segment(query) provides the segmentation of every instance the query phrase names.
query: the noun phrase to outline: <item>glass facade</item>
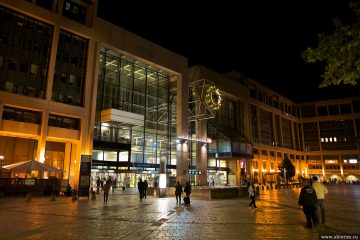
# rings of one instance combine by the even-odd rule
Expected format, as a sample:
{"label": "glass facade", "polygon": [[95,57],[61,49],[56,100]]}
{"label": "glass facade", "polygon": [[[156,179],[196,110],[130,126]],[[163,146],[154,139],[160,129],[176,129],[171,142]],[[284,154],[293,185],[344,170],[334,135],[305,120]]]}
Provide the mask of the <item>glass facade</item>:
{"label": "glass facade", "polygon": [[[98,140],[114,142],[126,142],[131,143],[131,163],[137,163],[160,164],[160,160],[166,152],[167,164],[171,164],[171,160],[176,153],[170,153],[176,146],[171,147],[172,139],[175,140],[176,132],[170,132],[176,129],[175,122],[171,120],[173,111],[175,111],[173,101],[177,98],[170,94],[170,79],[169,74],[135,60],[109,49],[102,48],[100,54],[100,66],[97,96],[96,117],[96,122],[94,140]],[[101,123],[101,111],[106,109],[116,109],[144,116],[144,121],[142,125],[130,125],[119,122],[115,123]]]}
{"label": "glass facade", "polygon": [[264,110],[260,109],[260,113],[261,129],[261,143],[269,145],[274,145],[274,140],[273,123],[272,116],[271,112]]}
{"label": "glass facade", "polygon": [[54,75],[52,93],[52,100],[55,101],[78,106],[83,106],[84,90],[86,71],[87,56],[88,48],[88,40],[61,29],[59,37],[59,41],[56,58],[55,72]]}
{"label": "glass facade", "polygon": [[46,87],[51,45],[53,32],[53,27],[50,25],[32,18],[0,6],[0,90],[4,91],[28,96],[38,98],[45,98]]}

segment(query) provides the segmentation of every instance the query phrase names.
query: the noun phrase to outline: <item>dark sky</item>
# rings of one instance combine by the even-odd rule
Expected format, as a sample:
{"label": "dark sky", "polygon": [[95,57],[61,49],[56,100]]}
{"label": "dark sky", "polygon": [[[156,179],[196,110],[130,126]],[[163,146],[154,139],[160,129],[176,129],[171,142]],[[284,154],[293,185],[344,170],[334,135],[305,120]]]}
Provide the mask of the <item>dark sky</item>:
{"label": "dark sky", "polygon": [[354,20],[354,14],[348,6],[349,0],[301,0],[279,1],[206,1],[202,0],[192,1],[128,1],[100,0],[98,12],[99,16],[164,47],[188,58],[190,67],[199,64],[203,65],[219,73],[235,70],[259,82],[298,103],[310,101],[355,96],[360,96],[360,87],[346,86],[323,89],[318,88],[321,78],[323,66],[319,64],[306,64],[301,57],[301,53],[308,47],[316,47],[318,33],[333,33],[333,20],[336,16],[345,24]]}

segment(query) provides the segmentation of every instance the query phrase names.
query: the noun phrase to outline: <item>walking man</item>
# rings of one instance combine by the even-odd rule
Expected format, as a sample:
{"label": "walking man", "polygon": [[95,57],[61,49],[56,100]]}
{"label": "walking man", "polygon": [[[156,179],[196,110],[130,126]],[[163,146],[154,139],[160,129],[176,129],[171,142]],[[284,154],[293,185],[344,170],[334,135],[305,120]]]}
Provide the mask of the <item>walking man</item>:
{"label": "walking man", "polygon": [[140,177],[140,179],[138,183],[138,189],[140,197],[140,201],[142,201],[144,192],[144,183]]}
{"label": "walking man", "polygon": [[248,190],[249,194],[249,199],[250,197],[251,201],[249,205],[250,210],[251,209],[251,205],[254,205],[254,208],[257,208],[255,201],[256,197],[256,190],[254,184],[254,182],[251,182],[251,185],[250,185]]}
{"label": "walking man", "polygon": [[176,205],[177,204],[179,204],[177,203],[181,204],[181,196],[183,192],[182,186],[178,180],[177,183],[175,187]]}
{"label": "walking man", "polygon": [[104,203],[107,204],[109,192],[111,187],[111,182],[112,181],[108,180],[105,185],[103,185],[102,189],[104,193]]}
{"label": "walking man", "polygon": [[143,187],[144,193],[143,191],[143,196],[146,200],[147,194],[148,183],[146,179],[145,179],[143,183]]}
{"label": "walking man", "polygon": [[323,183],[319,182],[317,177],[315,175],[312,179],[313,181],[312,186],[316,193],[318,201],[318,203],[316,207],[316,213],[318,220],[319,218],[318,208],[320,207],[321,211],[321,216],[322,224],[324,224],[326,223],[325,210],[325,201],[324,203],[325,196],[328,192],[328,190],[324,185]]}
{"label": "walking man", "polygon": [[310,179],[305,184],[305,185],[301,190],[298,202],[298,205],[303,206],[303,211],[306,217],[307,222],[306,227],[307,228],[312,228],[313,224],[316,227],[319,222],[316,212],[317,206],[317,196],[315,190],[312,188]]}

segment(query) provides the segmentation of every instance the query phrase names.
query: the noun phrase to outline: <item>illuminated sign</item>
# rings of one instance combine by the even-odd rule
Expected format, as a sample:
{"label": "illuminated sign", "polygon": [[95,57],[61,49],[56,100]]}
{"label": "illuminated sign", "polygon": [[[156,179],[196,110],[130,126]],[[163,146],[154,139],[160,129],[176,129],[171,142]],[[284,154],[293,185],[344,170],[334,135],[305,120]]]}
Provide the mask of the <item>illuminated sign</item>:
{"label": "illuminated sign", "polygon": [[180,139],[192,141],[206,143],[210,143],[213,141],[209,138],[203,139],[194,137],[186,136],[179,136],[176,138]]}
{"label": "illuminated sign", "polygon": [[205,101],[208,106],[211,110],[217,110],[221,107],[222,101],[221,95],[218,89],[213,85],[206,90],[206,92]]}
{"label": "illuminated sign", "polygon": [[202,172],[197,170],[190,170],[188,171],[189,175],[198,175],[202,174]]}
{"label": "illuminated sign", "polygon": [[356,159],[349,159],[349,163],[358,163],[358,160]]}

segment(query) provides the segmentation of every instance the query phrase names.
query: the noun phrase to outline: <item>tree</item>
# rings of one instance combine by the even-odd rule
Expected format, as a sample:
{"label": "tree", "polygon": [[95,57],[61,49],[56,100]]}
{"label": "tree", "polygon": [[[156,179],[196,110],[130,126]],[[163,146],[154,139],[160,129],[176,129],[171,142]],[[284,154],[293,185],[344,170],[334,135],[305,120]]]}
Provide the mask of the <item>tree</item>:
{"label": "tree", "polygon": [[356,15],[356,22],[351,25],[342,25],[339,19],[334,19],[335,32],[331,35],[318,34],[318,48],[307,48],[302,54],[302,56],[307,63],[323,62],[325,66],[324,74],[322,75],[323,79],[319,87],[326,87],[332,85],[337,85],[341,84],[350,85],[356,85],[360,77],[360,4],[352,2],[350,6],[354,11]]}
{"label": "tree", "polygon": [[278,168],[280,170],[280,174],[281,178],[285,178],[284,177],[284,173],[286,169],[286,180],[284,179],[284,180],[286,184],[288,180],[295,176],[295,167],[289,158],[286,156],[283,160],[282,162]]}

